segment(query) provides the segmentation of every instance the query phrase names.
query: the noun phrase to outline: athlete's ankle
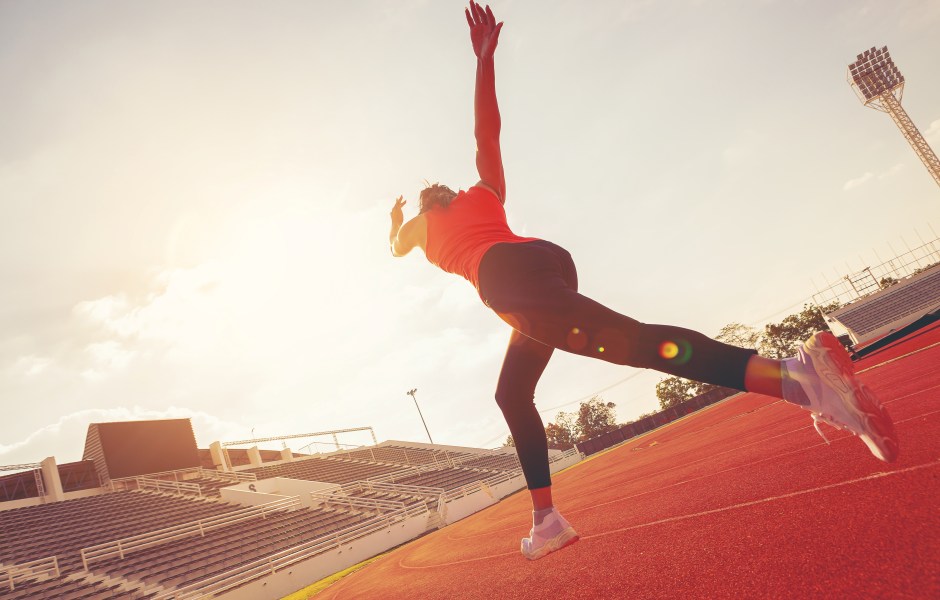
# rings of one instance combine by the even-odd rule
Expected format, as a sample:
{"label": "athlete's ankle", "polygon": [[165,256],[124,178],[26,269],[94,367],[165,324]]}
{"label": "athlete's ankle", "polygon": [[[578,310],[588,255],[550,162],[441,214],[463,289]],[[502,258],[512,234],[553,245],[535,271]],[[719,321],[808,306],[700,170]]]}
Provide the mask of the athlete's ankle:
{"label": "athlete's ankle", "polygon": [[755,354],[749,359],[745,373],[745,387],[747,391],[778,398],[784,398],[783,387],[783,366],[781,361],[765,358]]}

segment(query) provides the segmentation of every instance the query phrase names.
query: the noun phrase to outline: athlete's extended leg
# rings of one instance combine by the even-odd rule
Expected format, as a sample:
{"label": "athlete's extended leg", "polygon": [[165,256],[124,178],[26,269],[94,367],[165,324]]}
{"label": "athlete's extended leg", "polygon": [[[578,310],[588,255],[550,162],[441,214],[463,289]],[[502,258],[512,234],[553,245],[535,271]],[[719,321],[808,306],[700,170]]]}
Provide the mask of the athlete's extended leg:
{"label": "athlete's extended leg", "polygon": [[834,336],[828,333],[815,334],[800,350],[798,356],[783,362],[758,358],[755,351],[727,345],[690,330],[673,326],[644,324],[610,309],[578,292],[566,283],[564,274],[574,268],[567,251],[547,242],[496,245],[485,257],[480,269],[481,292],[494,310],[517,330],[547,345],[614,363],[650,369],[693,380],[780,397],[812,412],[816,422],[822,421],[850,431],[861,438],[879,459],[890,462],[896,459],[899,444],[890,417],[872,393],[855,378],[851,361]]}
{"label": "athlete's extended leg", "polygon": [[488,250],[480,266],[480,289],[489,306],[515,329],[536,340],[556,348],[618,364],[652,369],[693,380],[744,390],[747,364],[757,352],[721,343],[692,330],[666,325],[645,324],[613,310],[577,292],[577,278],[573,261],[567,251],[549,242],[540,241],[523,244],[499,244]]}

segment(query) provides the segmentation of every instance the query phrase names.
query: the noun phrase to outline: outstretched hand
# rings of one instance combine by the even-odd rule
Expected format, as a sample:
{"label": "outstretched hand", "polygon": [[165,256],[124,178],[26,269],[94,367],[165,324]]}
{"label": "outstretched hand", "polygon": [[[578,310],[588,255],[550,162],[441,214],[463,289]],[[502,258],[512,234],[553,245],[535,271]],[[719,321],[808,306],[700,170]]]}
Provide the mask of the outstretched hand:
{"label": "outstretched hand", "polygon": [[466,17],[469,25],[472,44],[475,55],[481,59],[492,58],[497,46],[499,33],[503,24],[502,22],[497,23],[492,11],[488,5],[484,8],[474,1],[470,0],[469,8],[465,9]]}
{"label": "outstretched hand", "polygon": [[401,195],[396,200],[390,214],[393,224],[400,227],[404,220],[403,212],[402,208],[407,202]]}

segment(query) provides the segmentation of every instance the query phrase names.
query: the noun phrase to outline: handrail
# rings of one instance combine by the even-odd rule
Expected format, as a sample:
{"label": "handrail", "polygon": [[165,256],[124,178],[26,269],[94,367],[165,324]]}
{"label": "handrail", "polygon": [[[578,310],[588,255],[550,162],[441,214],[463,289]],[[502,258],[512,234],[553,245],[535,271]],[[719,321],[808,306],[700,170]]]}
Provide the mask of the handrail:
{"label": "handrail", "polygon": [[381,475],[370,477],[363,481],[376,482],[389,482],[395,479],[417,474],[424,472],[413,466],[411,466],[400,470],[391,472]]}
{"label": "handrail", "polygon": [[405,507],[405,503],[398,501],[384,500],[380,499],[362,498],[329,492],[310,492],[310,496],[314,502],[320,502],[323,504],[329,504],[352,508],[364,508],[377,510],[381,512],[398,510]]}
{"label": "handrail", "polygon": [[173,491],[181,495],[185,493],[193,493],[201,498],[202,494],[201,488],[198,484],[186,483],[178,481],[171,481],[146,477],[138,477],[135,479],[139,490],[144,490],[152,487],[158,491]]}
{"label": "handrail", "polygon": [[354,488],[354,486],[363,491],[386,491],[433,497],[439,496],[444,492],[444,488],[383,482],[371,481],[358,481],[343,487],[345,492]]}
{"label": "handrail", "polygon": [[267,513],[275,511],[287,511],[301,506],[299,495],[283,499],[198,520],[91,546],[81,549],[80,553],[85,571],[89,571],[89,562],[96,560],[100,560],[117,556],[122,560],[127,554],[198,534],[203,537],[205,532],[258,517],[266,518]]}
{"label": "handrail", "polygon": [[57,556],[52,556],[44,558],[8,566],[0,566],[0,580],[4,580],[10,591],[14,591],[16,582],[33,577],[48,574],[55,578],[60,576],[60,572],[58,564]]}
{"label": "handrail", "polygon": [[395,512],[378,516],[334,533],[299,545],[206,579],[202,581],[157,595],[154,600],[167,600],[173,598],[180,600],[202,597],[220,593],[239,586],[288,566],[315,556],[380,530],[388,528],[395,524],[429,511],[421,504],[410,507],[406,507]]}
{"label": "handrail", "polygon": [[200,476],[208,478],[212,478],[224,480],[229,480],[239,482],[256,481],[258,476],[254,473],[234,471],[216,471],[207,469],[200,467],[199,472]]}
{"label": "handrail", "polygon": [[565,459],[576,454],[580,454],[576,447],[573,447],[549,459],[549,463],[557,462]]}

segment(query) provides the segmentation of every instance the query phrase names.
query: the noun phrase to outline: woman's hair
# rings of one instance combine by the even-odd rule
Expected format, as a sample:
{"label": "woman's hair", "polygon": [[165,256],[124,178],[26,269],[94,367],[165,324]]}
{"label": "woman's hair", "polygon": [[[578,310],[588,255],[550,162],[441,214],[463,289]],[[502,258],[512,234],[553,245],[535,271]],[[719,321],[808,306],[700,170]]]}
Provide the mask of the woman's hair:
{"label": "woman's hair", "polygon": [[437,206],[447,207],[452,200],[457,196],[456,192],[444,185],[437,183],[431,184],[426,182],[427,186],[419,193],[419,214],[423,213]]}

